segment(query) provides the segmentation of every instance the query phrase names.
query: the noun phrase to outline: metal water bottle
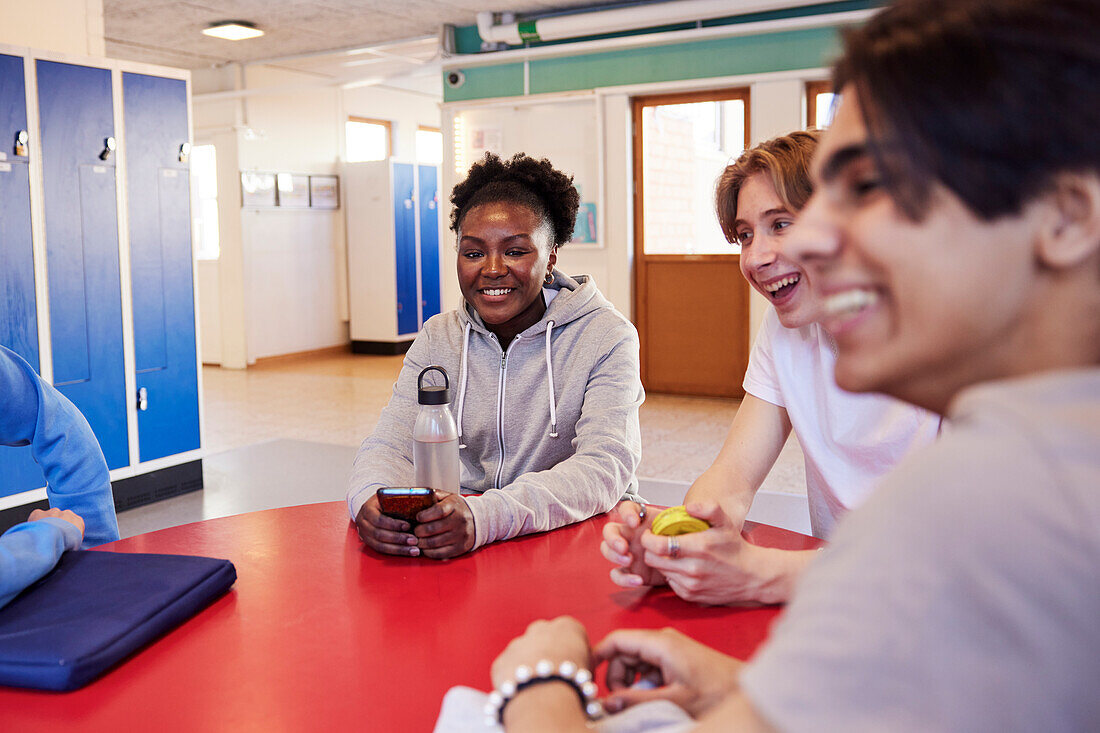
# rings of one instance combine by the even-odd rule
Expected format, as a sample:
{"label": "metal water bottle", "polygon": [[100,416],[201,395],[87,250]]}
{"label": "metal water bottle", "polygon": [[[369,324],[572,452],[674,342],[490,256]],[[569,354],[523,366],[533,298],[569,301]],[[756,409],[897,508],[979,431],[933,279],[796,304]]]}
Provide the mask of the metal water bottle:
{"label": "metal water bottle", "polygon": [[[417,384],[420,409],[413,428],[413,457],[415,485],[455,493],[460,491],[458,436],[455,420],[450,410],[449,379],[446,371],[441,366],[427,366],[419,373]],[[444,386],[424,386],[423,381],[426,374],[431,371],[437,371],[443,375]]]}

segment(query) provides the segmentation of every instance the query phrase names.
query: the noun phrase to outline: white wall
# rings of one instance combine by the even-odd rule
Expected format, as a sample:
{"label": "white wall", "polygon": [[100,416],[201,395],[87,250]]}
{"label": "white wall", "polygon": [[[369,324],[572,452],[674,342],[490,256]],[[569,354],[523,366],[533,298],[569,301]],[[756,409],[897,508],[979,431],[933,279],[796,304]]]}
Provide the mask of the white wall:
{"label": "white wall", "polygon": [[[750,126],[751,145],[755,146],[764,141],[802,128],[805,115],[805,78],[794,78],[755,82],[751,85]],[[753,288],[750,299],[750,342],[754,340],[758,329],[767,310],[770,306],[766,299]]]}
{"label": "white wall", "polygon": [[13,0],[5,0],[0,5],[0,43],[59,52],[101,57],[105,54],[103,0],[40,0],[18,3]]}
{"label": "white wall", "polygon": [[409,162],[415,161],[416,151],[415,145],[417,129],[420,125],[437,128],[441,127],[440,96],[431,94],[406,91],[376,86],[365,86],[343,90],[343,119],[352,116],[391,120],[394,139],[394,157]]}
{"label": "white wall", "polygon": [[205,364],[221,364],[223,360],[223,351],[219,281],[219,263],[215,260],[199,260],[196,266],[196,282],[199,304],[197,318],[198,319],[201,347],[201,361]]}
{"label": "white wall", "polygon": [[345,210],[240,209],[239,171],[246,170],[308,174],[340,174],[344,143],[344,122],[349,114],[393,120],[396,156],[414,159],[417,125],[439,127],[438,99],[426,94],[371,87],[346,90],[321,83],[313,76],[264,66],[248,67],[243,77],[235,67],[196,72],[194,81],[196,142],[216,144],[218,160],[221,259],[200,267],[200,319],[213,332],[220,332],[220,348],[204,347],[203,360],[240,369],[260,358],[317,349],[348,343]]}
{"label": "white wall", "polygon": [[[600,202],[600,167],[603,130],[600,100],[593,94],[575,94],[521,104],[469,105],[448,110],[447,127],[454,127],[454,114],[460,114],[467,141],[462,150],[468,163],[474,162],[483,153],[468,142],[480,132],[499,132],[499,146],[494,146],[493,152],[506,157],[521,151],[535,158],[546,157],[558,168],[573,176],[583,202]],[[579,243],[566,244],[558,251],[557,268],[570,275],[590,275],[604,294],[626,315],[630,311],[630,287],[629,268],[609,267],[618,260],[609,254],[606,237],[600,234],[605,226],[603,207],[597,206],[597,237],[600,247]],[[454,267],[454,233],[447,230],[442,240],[447,251],[444,261],[445,304],[450,308],[460,301]],[[457,180],[453,162],[454,144],[445,149],[448,154],[443,178],[444,192],[449,192]],[[443,216],[449,218],[450,206],[443,206]]]}
{"label": "white wall", "polygon": [[[347,342],[347,329],[340,313],[340,290],[344,288],[344,270],[336,264],[344,251],[344,224],[341,210],[275,209],[243,211],[241,222],[249,363],[259,358],[335,346]],[[244,125],[248,125],[239,138],[238,169],[307,174],[336,174],[342,134],[340,89],[332,87],[311,87],[316,77],[267,67],[248,68],[246,77],[247,89],[286,88],[286,92],[245,97]]]}

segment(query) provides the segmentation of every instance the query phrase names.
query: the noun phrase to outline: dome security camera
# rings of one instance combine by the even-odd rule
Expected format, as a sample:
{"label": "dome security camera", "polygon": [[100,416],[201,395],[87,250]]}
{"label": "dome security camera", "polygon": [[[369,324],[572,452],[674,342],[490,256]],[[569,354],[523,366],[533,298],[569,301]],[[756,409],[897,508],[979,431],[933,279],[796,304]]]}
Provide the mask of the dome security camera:
{"label": "dome security camera", "polygon": [[445,79],[448,86],[452,88],[458,88],[462,86],[466,79],[464,72],[460,70],[453,70],[446,72]]}

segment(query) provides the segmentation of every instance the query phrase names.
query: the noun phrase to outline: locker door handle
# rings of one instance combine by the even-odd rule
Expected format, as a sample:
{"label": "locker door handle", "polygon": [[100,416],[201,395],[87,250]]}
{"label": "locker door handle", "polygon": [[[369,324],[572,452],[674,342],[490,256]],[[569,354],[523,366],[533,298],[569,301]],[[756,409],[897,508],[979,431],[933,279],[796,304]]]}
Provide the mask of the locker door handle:
{"label": "locker door handle", "polygon": [[137,409],[140,411],[146,411],[148,408],[148,395],[147,390],[144,386],[138,389],[137,398]]}
{"label": "locker door handle", "polygon": [[99,157],[102,160],[107,160],[110,156],[117,148],[117,143],[115,137],[111,136],[104,139],[104,149],[100,152]]}

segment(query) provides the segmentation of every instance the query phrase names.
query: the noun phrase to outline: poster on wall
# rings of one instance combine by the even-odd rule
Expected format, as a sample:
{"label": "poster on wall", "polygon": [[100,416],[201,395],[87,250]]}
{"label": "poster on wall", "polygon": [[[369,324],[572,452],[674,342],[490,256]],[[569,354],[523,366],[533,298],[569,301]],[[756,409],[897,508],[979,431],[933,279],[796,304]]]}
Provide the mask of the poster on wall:
{"label": "poster on wall", "polygon": [[339,180],[337,176],[324,175],[320,176],[310,176],[309,180],[310,194],[310,207],[320,209],[337,209],[339,205]]}
{"label": "poster on wall", "polygon": [[286,173],[279,173],[277,177],[278,205],[285,208],[310,208],[310,193],[309,176]]}
{"label": "poster on wall", "polygon": [[597,206],[595,202],[582,202],[579,207],[571,242],[581,244],[594,244],[598,242],[596,219]]}
{"label": "poster on wall", "polygon": [[270,173],[251,171],[242,171],[241,176],[241,195],[243,208],[253,208],[272,207],[276,206],[276,177],[274,173]]}
{"label": "poster on wall", "polygon": [[471,148],[471,162],[476,162],[482,158],[486,152],[491,152],[500,154],[502,147],[502,130],[498,127],[482,127],[473,129],[470,136]]}

